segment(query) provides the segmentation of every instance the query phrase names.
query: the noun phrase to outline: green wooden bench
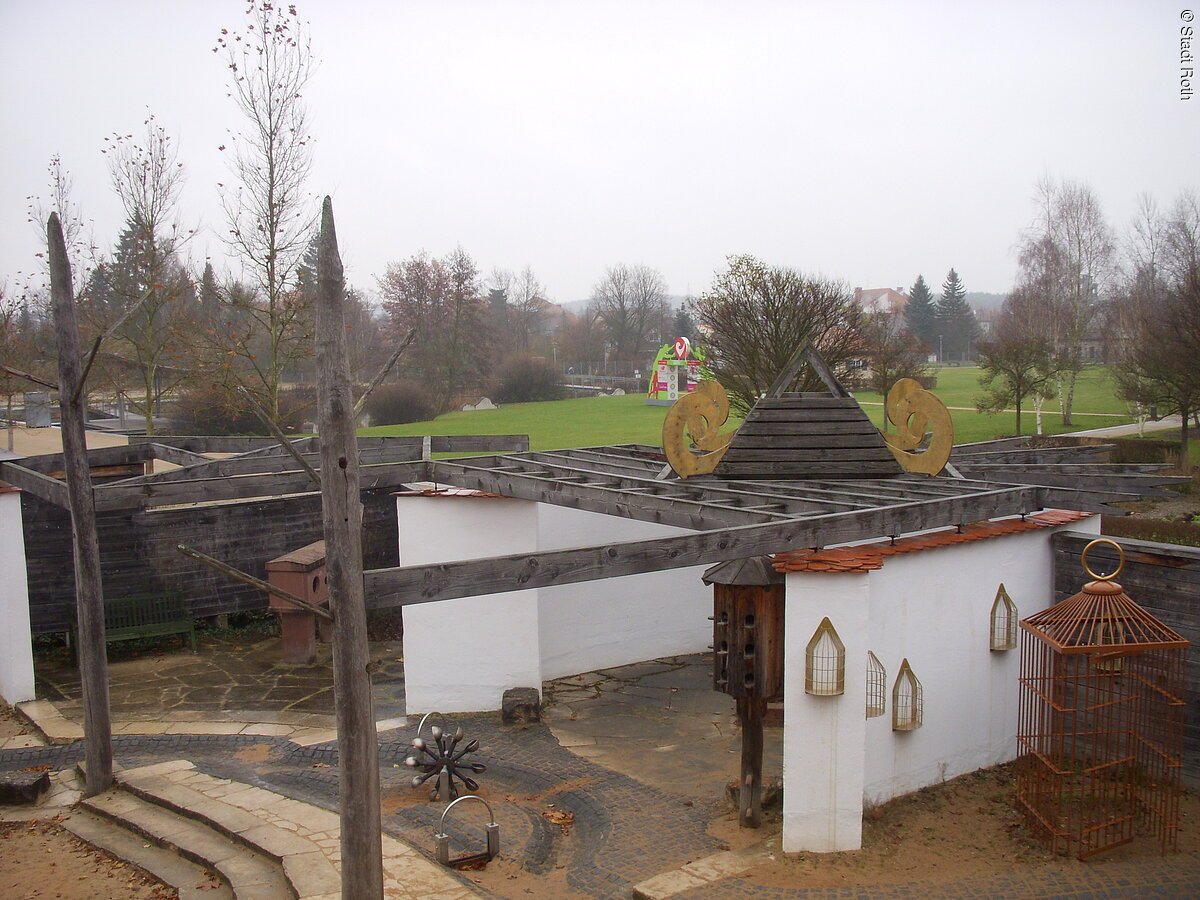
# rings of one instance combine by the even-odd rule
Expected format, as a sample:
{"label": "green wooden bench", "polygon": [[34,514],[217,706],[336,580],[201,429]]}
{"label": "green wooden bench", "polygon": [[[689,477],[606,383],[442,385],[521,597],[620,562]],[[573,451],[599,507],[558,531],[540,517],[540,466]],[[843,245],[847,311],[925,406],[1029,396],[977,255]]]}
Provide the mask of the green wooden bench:
{"label": "green wooden bench", "polygon": [[[197,650],[194,620],[181,594],[177,592],[158,594],[134,595],[104,602],[106,642],[176,634],[187,635],[192,651]],[[73,624],[70,630],[72,655],[77,656],[77,626]]]}

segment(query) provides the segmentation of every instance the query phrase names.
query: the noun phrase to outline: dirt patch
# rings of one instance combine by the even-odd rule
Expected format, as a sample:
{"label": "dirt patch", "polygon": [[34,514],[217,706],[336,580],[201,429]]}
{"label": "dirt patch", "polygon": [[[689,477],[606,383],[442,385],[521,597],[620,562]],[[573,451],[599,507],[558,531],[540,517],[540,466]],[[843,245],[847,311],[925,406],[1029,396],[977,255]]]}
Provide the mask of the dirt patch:
{"label": "dirt patch", "polygon": [[30,729],[18,718],[10,706],[0,700],[0,741],[19,736],[27,735],[31,733]]}
{"label": "dirt patch", "polygon": [[103,897],[115,900],[166,900],[178,897],[177,892],[132,866],[88,846],[58,826],[47,822],[0,823],[0,895],[9,898],[66,898]]}
{"label": "dirt patch", "polygon": [[[1033,838],[1015,808],[1012,765],[970,774],[865,811],[862,850],[854,853],[775,855],[775,859],[766,859],[744,876],[748,882],[762,886],[821,888],[845,886],[920,884],[992,877],[1022,871],[1066,872],[1081,866],[1119,866],[1160,859],[1156,842],[1151,838],[1132,843],[1085,863],[1049,855]],[[1187,853],[1200,852],[1200,796],[1184,792],[1181,807],[1180,851]],[[736,823],[736,813],[730,813],[714,823],[711,833],[735,849],[755,843]],[[780,818],[774,813],[758,833],[758,840],[779,836]]]}
{"label": "dirt patch", "polygon": [[263,743],[256,743],[234,752],[233,757],[241,762],[255,763],[267,762],[272,756],[275,748],[271,744]]}

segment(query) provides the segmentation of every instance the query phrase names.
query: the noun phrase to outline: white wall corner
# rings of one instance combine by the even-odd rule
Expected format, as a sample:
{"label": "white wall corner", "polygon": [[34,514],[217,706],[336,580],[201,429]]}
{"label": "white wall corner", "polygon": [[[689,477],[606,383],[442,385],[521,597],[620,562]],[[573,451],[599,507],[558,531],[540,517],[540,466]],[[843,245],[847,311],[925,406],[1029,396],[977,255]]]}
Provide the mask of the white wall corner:
{"label": "white wall corner", "polygon": [[[871,573],[793,573],[786,575],[785,650],[783,851],[835,852],[861,849],[866,727],[865,716],[868,605]],[[830,697],[811,696],[805,692],[806,647],[824,618],[828,617],[846,647],[844,694]]]}
{"label": "white wall corner", "polygon": [[34,699],[35,693],[27,573],[23,535],[20,492],[5,485],[0,490],[0,570],[4,574],[0,581],[0,698],[11,705]]}

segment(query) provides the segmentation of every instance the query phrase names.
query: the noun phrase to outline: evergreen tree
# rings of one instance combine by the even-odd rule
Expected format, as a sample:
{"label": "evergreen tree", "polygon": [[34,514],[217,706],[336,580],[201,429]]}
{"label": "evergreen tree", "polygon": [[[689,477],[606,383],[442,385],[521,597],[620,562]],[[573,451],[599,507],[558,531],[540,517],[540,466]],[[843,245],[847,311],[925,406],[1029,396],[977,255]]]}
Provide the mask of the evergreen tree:
{"label": "evergreen tree", "polygon": [[938,314],[937,305],[933,295],[922,275],[919,274],[910,291],[910,296],[904,310],[905,328],[922,343],[926,349],[935,349],[937,342],[937,322]]}
{"label": "evergreen tree", "polygon": [[206,262],[201,279],[199,301],[202,315],[211,321],[217,319],[220,303],[220,297],[214,271],[211,262]]}
{"label": "evergreen tree", "polygon": [[941,362],[948,359],[967,360],[979,332],[979,328],[973,311],[965,299],[966,290],[956,270],[951,268],[942,287],[942,294],[937,306],[937,319]]}

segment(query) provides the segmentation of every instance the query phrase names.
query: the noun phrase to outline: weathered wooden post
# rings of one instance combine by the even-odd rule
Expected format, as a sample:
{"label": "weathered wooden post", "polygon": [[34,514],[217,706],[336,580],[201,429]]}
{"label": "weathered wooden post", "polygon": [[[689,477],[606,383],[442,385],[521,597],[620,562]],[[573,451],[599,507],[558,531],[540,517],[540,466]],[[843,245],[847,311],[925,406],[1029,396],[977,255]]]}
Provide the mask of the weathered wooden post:
{"label": "weathered wooden post", "polygon": [[318,372],[318,429],[320,437],[322,506],[329,594],[333,617],[333,654],[339,760],[342,896],[348,900],[383,897],[380,791],[377,739],[369,675],[362,560],[360,478],[350,379],[346,351],[343,305],[344,284],[330,197],[324,197],[318,259],[318,295],[316,337]]}
{"label": "weathered wooden post", "polygon": [[713,672],[714,688],[736,698],[736,707],[742,734],[741,766],[739,784],[739,826],[756,828],[761,825],[763,739],[763,721],[768,701],[780,697],[783,689],[784,588],[783,577],[773,569],[769,558],[757,557],[720,564],[704,572],[703,581],[714,586],[713,646],[714,656]]}
{"label": "weathered wooden post", "polygon": [[84,712],[86,795],[96,795],[111,787],[113,766],[102,583],[93,494],[85,437],[85,411],[86,393],[83,389],[82,360],[70,266],[58,214],[50,213],[47,230],[52,305],[57,337],[61,424],[65,473],[72,525],[78,632],[78,653]]}

